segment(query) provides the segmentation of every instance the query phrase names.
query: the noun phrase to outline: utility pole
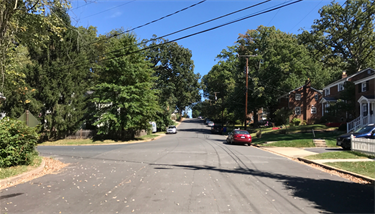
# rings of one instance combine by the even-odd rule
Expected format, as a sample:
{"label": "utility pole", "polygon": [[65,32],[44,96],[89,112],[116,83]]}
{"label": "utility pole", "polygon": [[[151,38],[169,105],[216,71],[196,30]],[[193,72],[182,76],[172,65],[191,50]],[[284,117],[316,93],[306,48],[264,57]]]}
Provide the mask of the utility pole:
{"label": "utility pole", "polygon": [[245,57],[246,59],[246,79],[245,96],[245,121],[244,119],[245,125],[245,129],[246,131],[247,123],[246,125],[247,117],[247,111],[248,95],[248,61],[249,57],[254,57],[258,55],[236,55],[239,57]]}
{"label": "utility pole", "polygon": [[[221,121],[222,127],[224,126],[223,113],[224,109],[223,108],[223,99],[225,98],[222,98],[222,102],[221,106],[222,110],[222,117]],[[219,92],[212,92],[215,93],[215,103],[217,100],[217,93],[221,93]]]}

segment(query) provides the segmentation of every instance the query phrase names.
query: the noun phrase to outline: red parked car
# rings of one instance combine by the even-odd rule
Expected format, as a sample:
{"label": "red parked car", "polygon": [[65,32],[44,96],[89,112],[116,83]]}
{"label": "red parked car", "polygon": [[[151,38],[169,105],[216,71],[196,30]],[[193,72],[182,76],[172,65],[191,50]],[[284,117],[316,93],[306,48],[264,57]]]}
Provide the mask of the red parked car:
{"label": "red parked car", "polygon": [[228,134],[228,138],[226,139],[227,143],[234,144],[246,144],[250,145],[252,141],[251,135],[245,130],[233,130],[232,132]]}

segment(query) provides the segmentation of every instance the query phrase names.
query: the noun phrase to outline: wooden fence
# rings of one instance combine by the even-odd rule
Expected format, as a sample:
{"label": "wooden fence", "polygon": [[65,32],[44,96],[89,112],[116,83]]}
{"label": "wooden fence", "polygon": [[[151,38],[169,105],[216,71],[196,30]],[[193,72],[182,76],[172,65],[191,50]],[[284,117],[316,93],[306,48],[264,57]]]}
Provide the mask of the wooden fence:
{"label": "wooden fence", "polygon": [[372,154],[374,154],[375,156],[375,139],[361,138],[355,138],[352,134],[351,136],[351,150],[356,151]]}

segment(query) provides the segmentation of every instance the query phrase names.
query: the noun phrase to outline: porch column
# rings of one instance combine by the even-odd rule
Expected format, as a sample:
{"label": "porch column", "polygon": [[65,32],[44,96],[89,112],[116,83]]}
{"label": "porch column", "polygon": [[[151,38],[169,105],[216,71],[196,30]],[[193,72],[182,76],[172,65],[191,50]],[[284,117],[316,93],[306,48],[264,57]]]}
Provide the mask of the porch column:
{"label": "porch column", "polygon": [[324,107],[325,103],[323,101],[322,106],[322,116],[324,116]]}
{"label": "porch column", "polygon": [[362,104],[363,103],[359,102],[360,108],[360,123],[361,127],[363,124],[363,109]]}

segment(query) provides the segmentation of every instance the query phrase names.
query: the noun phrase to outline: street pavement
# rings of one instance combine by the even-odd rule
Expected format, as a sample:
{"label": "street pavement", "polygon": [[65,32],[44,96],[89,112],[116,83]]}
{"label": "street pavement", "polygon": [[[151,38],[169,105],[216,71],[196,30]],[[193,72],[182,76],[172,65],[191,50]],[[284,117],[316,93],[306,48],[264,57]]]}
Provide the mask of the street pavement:
{"label": "street pavement", "polygon": [[199,119],[187,119],[178,128],[178,133],[166,136],[154,141],[144,143],[117,145],[85,146],[49,146],[37,147],[40,154],[48,157],[52,157],[70,165],[58,173],[47,175],[19,185],[0,191],[0,213],[270,213],[374,213],[374,187],[369,185],[361,185],[307,166],[281,156],[253,147],[225,144],[225,136],[210,134],[209,129]]}

